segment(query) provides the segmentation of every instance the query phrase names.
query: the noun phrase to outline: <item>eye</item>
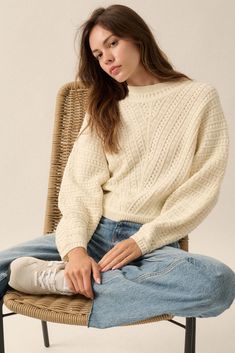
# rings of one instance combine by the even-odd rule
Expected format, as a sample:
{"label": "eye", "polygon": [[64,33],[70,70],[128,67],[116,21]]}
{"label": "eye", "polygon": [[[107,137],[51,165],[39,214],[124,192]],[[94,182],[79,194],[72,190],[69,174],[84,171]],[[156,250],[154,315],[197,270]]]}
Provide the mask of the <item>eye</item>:
{"label": "eye", "polygon": [[[111,47],[114,43],[114,45],[118,43],[118,42],[119,41],[115,40],[111,42],[110,45]],[[98,61],[99,59],[102,54],[99,54],[96,56],[95,57]]]}
{"label": "eye", "polygon": [[113,41],[112,41],[110,45],[115,44],[119,41],[115,40]]}
{"label": "eye", "polygon": [[99,59],[101,54],[99,54],[95,57],[98,61]]}

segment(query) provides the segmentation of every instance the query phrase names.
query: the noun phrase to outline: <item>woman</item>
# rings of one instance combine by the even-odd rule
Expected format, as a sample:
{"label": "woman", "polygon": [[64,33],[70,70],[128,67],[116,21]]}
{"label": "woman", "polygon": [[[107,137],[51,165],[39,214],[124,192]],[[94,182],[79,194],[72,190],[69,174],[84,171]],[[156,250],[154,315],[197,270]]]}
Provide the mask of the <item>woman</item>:
{"label": "woman", "polygon": [[83,25],[80,46],[80,60],[76,77],[88,90],[88,105],[81,131],[74,144],[65,169],[59,196],[59,206],[62,216],[55,233],[35,239],[1,253],[1,295],[6,290],[7,285],[27,293],[42,294],[54,293],[72,295],[78,293],[94,299],[88,326],[102,328],[116,326],[166,313],[186,317],[206,317],[217,316],[230,307],[234,299],[235,287],[234,273],[229,267],[217,260],[203,255],[189,253],[180,249],[179,241],[199,225],[216,204],[227,163],[229,142],[227,127],[217,91],[210,84],[193,80],[181,73],[174,70],[166,56],[157,45],[151,31],[141,17],[128,7],[121,5],[113,5],[106,8],[97,8]]}

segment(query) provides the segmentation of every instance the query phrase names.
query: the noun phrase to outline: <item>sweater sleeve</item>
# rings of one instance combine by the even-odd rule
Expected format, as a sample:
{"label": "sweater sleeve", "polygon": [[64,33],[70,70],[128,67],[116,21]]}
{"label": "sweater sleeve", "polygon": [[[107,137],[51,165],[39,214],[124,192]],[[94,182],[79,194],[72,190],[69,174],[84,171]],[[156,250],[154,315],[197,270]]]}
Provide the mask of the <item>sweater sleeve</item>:
{"label": "sweater sleeve", "polygon": [[57,226],[55,234],[57,247],[62,259],[67,261],[67,255],[70,250],[77,247],[82,247],[87,248],[87,244],[96,228],[102,215],[103,207],[103,195],[102,184],[109,179],[109,170],[101,141],[98,137],[91,133],[89,128],[82,132],[84,126],[86,126],[87,114],[86,112],[81,129],[81,133],[75,141],[64,170],[58,200],[58,206],[62,216]]}
{"label": "sweater sleeve", "polygon": [[197,143],[188,179],[175,190],[171,194],[166,200],[158,217],[152,221],[144,224],[135,234],[131,236],[137,243],[143,254],[150,252],[163,246],[179,240],[195,229],[205,218],[213,208],[217,202],[221,185],[226,168],[228,159],[229,147],[229,138],[227,125],[221,105],[219,96],[216,89],[212,87],[209,93],[209,97],[202,115],[197,135]]}

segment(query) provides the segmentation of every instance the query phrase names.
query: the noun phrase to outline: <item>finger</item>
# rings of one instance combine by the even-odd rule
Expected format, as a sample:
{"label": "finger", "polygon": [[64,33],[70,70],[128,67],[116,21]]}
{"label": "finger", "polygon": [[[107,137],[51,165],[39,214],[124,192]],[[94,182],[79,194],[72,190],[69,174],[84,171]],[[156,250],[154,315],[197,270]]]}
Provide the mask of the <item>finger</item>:
{"label": "finger", "polygon": [[125,249],[118,247],[117,248],[118,243],[115,247],[105,254],[101,260],[100,260],[98,264],[102,267],[106,266],[110,261],[114,259],[125,250]]}
{"label": "finger", "polygon": [[133,260],[133,255],[132,257],[131,255],[127,257],[123,260],[117,264],[112,267],[112,269],[117,269],[123,267],[125,265],[126,265]]}
{"label": "finger", "polygon": [[101,269],[103,269],[107,267],[108,266],[114,265],[116,263],[121,260],[126,256],[127,256],[127,252],[126,251],[124,252],[120,252],[119,254],[115,253],[109,255],[103,263],[102,265],[101,263]]}
{"label": "finger", "polygon": [[112,249],[106,253],[103,257],[98,263],[98,265],[103,266],[109,257],[113,255],[114,251],[114,248]]}
{"label": "finger", "polygon": [[99,267],[95,261],[93,261],[91,262],[92,266],[92,271],[94,280],[99,284],[101,284],[101,276]]}
{"label": "finger", "polygon": [[79,275],[75,273],[72,273],[70,277],[73,283],[74,288],[75,288],[76,293],[80,293],[82,294],[84,288],[83,287],[83,282]]}
{"label": "finger", "polygon": [[111,257],[110,260],[106,263],[104,264],[102,269],[101,272],[106,271],[110,269],[114,266],[118,264],[122,261],[130,256],[130,252],[127,250],[123,252],[118,256],[113,259]]}
{"label": "finger", "polygon": [[86,272],[83,277],[84,289],[87,297],[91,298],[92,300],[94,297],[94,295],[92,290],[91,281],[90,274],[89,276]]}

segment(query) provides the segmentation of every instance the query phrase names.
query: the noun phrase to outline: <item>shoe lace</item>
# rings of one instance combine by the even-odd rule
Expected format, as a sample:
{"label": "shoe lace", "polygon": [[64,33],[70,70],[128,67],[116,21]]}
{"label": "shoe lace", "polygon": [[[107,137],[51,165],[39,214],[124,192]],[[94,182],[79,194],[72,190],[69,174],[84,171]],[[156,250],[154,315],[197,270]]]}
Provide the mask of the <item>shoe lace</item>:
{"label": "shoe lace", "polygon": [[58,267],[57,263],[62,263],[59,261],[49,261],[47,267],[47,269],[40,272],[36,271],[35,275],[35,279],[36,285],[38,284],[44,289],[46,289],[50,291],[51,292],[58,292],[55,285],[56,281],[55,280],[56,275],[60,267]]}

